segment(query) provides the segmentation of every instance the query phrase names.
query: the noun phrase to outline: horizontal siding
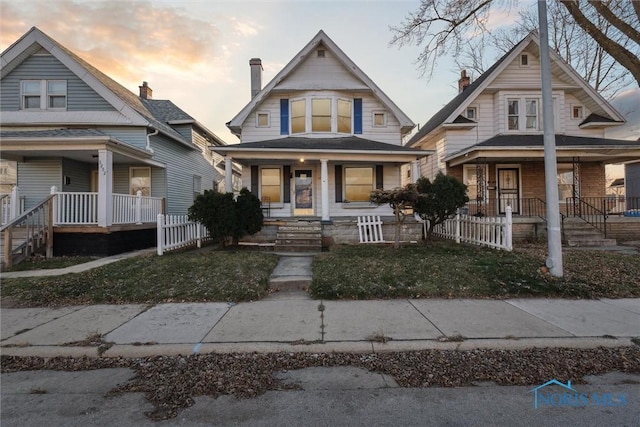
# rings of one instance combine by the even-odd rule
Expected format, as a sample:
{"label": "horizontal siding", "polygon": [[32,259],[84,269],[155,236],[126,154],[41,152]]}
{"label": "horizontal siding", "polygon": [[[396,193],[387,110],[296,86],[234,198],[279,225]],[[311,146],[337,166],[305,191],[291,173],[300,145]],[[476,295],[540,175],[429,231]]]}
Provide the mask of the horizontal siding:
{"label": "horizontal siding", "polygon": [[67,111],[114,111],[115,109],[76,75],[73,73],[54,57],[49,55],[36,55],[30,57],[3,78],[0,87],[2,95],[0,99],[0,109],[4,111],[16,111],[20,109],[20,80],[67,80]]}
{"label": "horizontal siding", "polygon": [[152,137],[152,148],[154,152],[154,159],[166,164],[166,178],[167,186],[166,193],[168,214],[186,214],[189,208],[193,203],[193,176],[198,174],[201,178],[202,189],[210,189],[216,176],[213,168],[202,151],[194,151],[180,145],[161,135]]}
{"label": "horizontal siding", "polygon": [[97,129],[119,140],[136,147],[144,149],[147,144],[147,129],[144,127],[125,127],[100,127]]}
{"label": "horizontal siding", "polygon": [[[383,104],[370,94],[334,91],[304,91],[300,92],[273,95],[264,100],[253,112],[249,114],[242,126],[242,143],[282,138],[280,131],[280,99],[291,99],[303,97],[307,99],[311,97],[342,97],[346,99],[363,98],[363,132],[360,137],[390,144],[401,145],[401,139],[400,124],[397,118],[389,111],[384,108]],[[387,127],[373,127],[373,111],[382,111],[387,113]],[[267,112],[270,116],[270,127],[256,127],[256,112]],[[340,133],[304,133],[296,136],[309,137],[338,137],[347,135]]]}
{"label": "horizontal siding", "polygon": [[347,89],[351,90],[360,89],[368,89],[366,85],[349,70],[342,65],[328,50],[325,50],[325,57],[319,58],[315,51],[310,53],[307,59],[301,64],[282,82],[276,85],[275,89],[280,90],[319,89]]}
{"label": "horizontal siding", "polygon": [[[488,87],[490,89],[536,89],[540,90],[541,81],[540,72],[540,62],[537,56],[533,55],[532,53],[528,53],[528,66],[520,66],[520,58],[518,55]],[[576,86],[576,84],[557,75],[552,75],[552,86],[557,87]],[[523,53],[527,53],[525,50]]]}
{"label": "horizontal siding", "polygon": [[[61,190],[65,192],[89,192],[90,190],[91,169],[96,170],[96,165],[81,162],[69,159],[62,159],[62,177],[63,175]],[[69,185],[65,184],[65,177],[69,177]]]}
{"label": "horizontal siding", "polygon": [[26,158],[23,162],[18,162],[18,185],[21,195],[25,197],[25,210],[34,206],[50,194],[51,187],[55,186],[60,189],[62,183],[61,179],[62,175],[62,163],[61,159],[30,159]]}

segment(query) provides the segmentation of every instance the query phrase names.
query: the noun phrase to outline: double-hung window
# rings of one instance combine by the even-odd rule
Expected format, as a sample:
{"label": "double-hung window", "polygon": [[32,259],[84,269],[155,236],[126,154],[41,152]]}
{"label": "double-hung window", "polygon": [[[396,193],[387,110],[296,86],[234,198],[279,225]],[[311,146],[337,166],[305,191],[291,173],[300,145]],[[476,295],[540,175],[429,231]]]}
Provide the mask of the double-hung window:
{"label": "double-hung window", "polygon": [[529,98],[522,97],[518,98],[507,98],[507,129],[514,131],[538,131],[540,128],[539,111],[539,98]]}
{"label": "double-hung window", "polygon": [[49,109],[66,109],[67,105],[67,84],[66,80],[23,80],[21,83],[21,109],[38,109],[42,110]]}
{"label": "double-hung window", "polygon": [[276,203],[280,203],[282,200],[281,196],[282,192],[281,168],[262,168],[261,173],[260,182],[261,186],[260,193],[261,200],[264,202]]}
{"label": "double-hung window", "polygon": [[291,134],[300,133],[304,133],[306,130],[306,103],[304,99],[300,99],[291,101]]}
{"label": "double-hung window", "polygon": [[370,199],[370,195],[374,188],[374,173],[372,167],[344,167],[345,189],[345,201],[352,202],[368,202]]}
{"label": "double-hung window", "polygon": [[331,132],[331,99],[312,99],[312,132]]}
{"label": "double-hung window", "polygon": [[352,102],[347,100],[338,99],[337,104],[337,124],[339,133],[351,133],[352,115]]}
{"label": "double-hung window", "polygon": [[138,191],[141,191],[142,196],[151,196],[151,167],[130,167],[130,195],[136,195]]}

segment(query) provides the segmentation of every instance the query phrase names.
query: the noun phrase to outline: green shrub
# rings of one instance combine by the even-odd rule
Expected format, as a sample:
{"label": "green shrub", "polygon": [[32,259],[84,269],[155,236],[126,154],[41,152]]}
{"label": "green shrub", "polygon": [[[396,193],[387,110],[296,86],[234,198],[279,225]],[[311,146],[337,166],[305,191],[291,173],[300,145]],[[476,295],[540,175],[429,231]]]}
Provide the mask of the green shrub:
{"label": "green shrub", "polygon": [[250,235],[254,234],[260,231],[263,225],[264,219],[259,198],[252,193],[246,188],[242,188],[236,200],[236,210],[238,218],[238,230],[237,235],[238,237],[249,234]]}
{"label": "green shrub", "polygon": [[211,238],[224,246],[226,241],[237,236],[238,224],[238,216],[236,210],[236,203],[234,199],[233,193],[222,193],[212,190],[205,190],[203,194],[198,195],[195,200],[193,205],[189,208],[188,219],[198,221],[204,225],[209,232]]}

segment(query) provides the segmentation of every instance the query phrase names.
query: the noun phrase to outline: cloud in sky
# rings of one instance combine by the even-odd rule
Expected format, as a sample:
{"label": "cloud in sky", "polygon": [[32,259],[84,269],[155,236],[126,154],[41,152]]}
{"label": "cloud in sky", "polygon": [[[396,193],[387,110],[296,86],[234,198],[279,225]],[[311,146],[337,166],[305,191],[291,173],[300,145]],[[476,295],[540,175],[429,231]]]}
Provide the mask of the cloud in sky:
{"label": "cloud in sky", "polygon": [[[93,65],[122,82],[137,82],[143,80],[145,72],[188,74],[191,79],[205,78],[201,71],[204,65],[207,69],[206,77],[210,78],[212,72],[224,73],[225,59],[229,54],[225,46],[225,34],[219,26],[205,19],[188,14],[183,8],[165,6],[147,1],[76,2],[72,1],[60,1],[32,2],[1,3],[3,17],[0,29],[0,44],[5,48],[33,26],[37,26],[55,39],[81,56]],[[232,17],[221,20],[230,36],[250,37],[257,33],[257,27]]]}

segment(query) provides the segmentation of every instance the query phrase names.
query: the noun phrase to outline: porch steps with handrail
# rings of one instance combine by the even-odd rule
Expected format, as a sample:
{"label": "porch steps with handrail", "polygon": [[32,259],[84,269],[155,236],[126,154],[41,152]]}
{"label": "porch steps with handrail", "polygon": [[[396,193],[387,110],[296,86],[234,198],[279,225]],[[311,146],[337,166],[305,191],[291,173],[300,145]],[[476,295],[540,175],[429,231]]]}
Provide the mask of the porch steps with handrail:
{"label": "porch steps with handrail", "polygon": [[609,238],[605,238],[604,234],[595,228],[595,227],[579,217],[566,217],[563,222],[563,236],[566,245],[572,247],[586,247],[609,246],[613,246],[617,245],[616,239]]}
{"label": "porch steps with handrail", "polygon": [[276,237],[274,252],[321,252],[322,248],[322,228],[320,222],[306,222],[298,221],[296,222],[288,222],[279,226]]}

